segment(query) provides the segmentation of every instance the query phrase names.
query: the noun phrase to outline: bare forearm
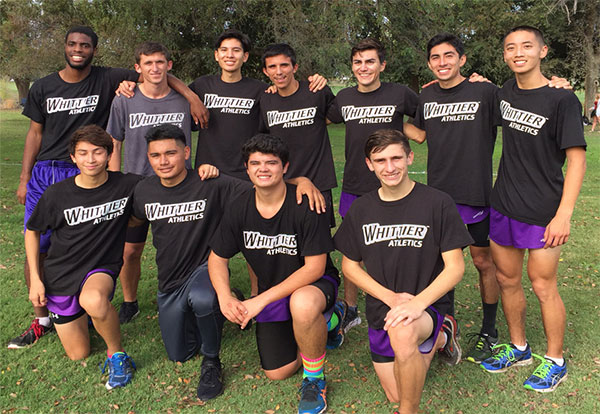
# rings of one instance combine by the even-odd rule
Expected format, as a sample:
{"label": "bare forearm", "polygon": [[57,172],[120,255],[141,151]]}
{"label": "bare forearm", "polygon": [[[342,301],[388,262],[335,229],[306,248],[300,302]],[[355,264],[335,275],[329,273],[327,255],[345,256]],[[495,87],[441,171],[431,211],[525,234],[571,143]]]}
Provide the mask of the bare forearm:
{"label": "bare forearm", "polygon": [[575,204],[581,189],[586,169],[586,161],[585,150],[581,147],[567,149],[567,166],[565,178],[563,186],[563,192],[559,206],[557,210],[557,214],[565,214],[570,218],[574,210]]}
{"label": "bare forearm", "polygon": [[218,297],[222,299],[226,295],[231,296],[228,266],[228,260],[221,257],[212,252],[211,252],[208,259],[208,266],[209,276],[214,289]]}
{"label": "bare forearm", "polygon": [[394,294],[394,292],[380,284],[367,273],[358,262],[353,261],[344,256],[343,255],[342,264],[342,270],[344,277],[348,279],[362,290],[373,297],[380,300],[390,306],[391,300]]}
{"label": "bare forearm", "polygon": [[30,280],[33,281],[41,280],[40,275],[39,263],[40,249],[40,232],[32,230],[27,230],[24,237],[27,262],[29,266],[30,272]]}
{"label": "bare forearm", "polygon": [[444,261],[444,268],[442,271],[431,284],[417,295],[416,295],[414,300],[416,300],[425,308],[429,306],[455,287],[459,283],[463,276],[464,272],[464,261],[461,249],[455,249],[441,254]]}
{"label": "bare forearm", "polygon": [[404,133],[408,139],[412,140],[420,144],[426,140],[426,132],[410,123],[403,123],[403,129]]}
{"label": "bare forearm", "polygon": [[110,159],[108,163],[108,170],[113,171],[121,171],[121,158],[122,146],[122,142],[113,138],[113,152]]}

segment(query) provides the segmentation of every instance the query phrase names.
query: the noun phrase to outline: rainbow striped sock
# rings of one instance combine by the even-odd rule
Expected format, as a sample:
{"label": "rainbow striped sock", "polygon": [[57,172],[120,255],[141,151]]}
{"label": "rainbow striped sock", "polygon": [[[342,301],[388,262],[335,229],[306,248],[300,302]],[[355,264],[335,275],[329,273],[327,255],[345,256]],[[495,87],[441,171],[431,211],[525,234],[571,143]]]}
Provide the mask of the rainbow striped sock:
{"label": "rainbow striped sock", "polygon": [[323,379],[324,375],[323,371],[324,367],[325,357],[326,353],[316,359],[307,359],[301,352],[302,361],[304,370],[303,374],[303,378],[318,378]]}

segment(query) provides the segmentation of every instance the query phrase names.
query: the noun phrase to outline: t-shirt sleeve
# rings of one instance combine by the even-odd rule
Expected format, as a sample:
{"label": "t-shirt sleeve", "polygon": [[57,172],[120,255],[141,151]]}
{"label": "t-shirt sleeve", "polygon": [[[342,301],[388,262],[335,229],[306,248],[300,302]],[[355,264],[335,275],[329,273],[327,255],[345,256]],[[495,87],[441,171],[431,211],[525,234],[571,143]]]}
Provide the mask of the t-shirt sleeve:
{"label": "t-shirt sleeve", "polygon": [[335,248],[348,258],[359,263],[362,259],[360,248],[357,241],[360,240],[360,235],[356,235],[355,232],[354,214],[351,206],[334,236],[334,240]]}
{"label": "t-shirt sleeve", "polygon": [[140,74],[133,70],[126,69],[120,68],[108,68],[108,77],[111,83],[111,87],[116,90],[121,82],[125,80],[136,82],[140,79]]}
{"label": "t-shirt sleeve", "polygon": [[[269,133],[269,129],[268,124],[266,118],[266,111],[264,111],[261,107],[260,112],[258,128],[258,132],[263,133]],[[260,105],[264,104],[267,99],[268,99],[265,92],[261,93],[258,98],[259,105]]]}
{"label": "t-shirt sleeve", "polygon": [[187,86],[195,93],[199,96],[200,100],[204,103],[203,89],[201,83],[202,83],[201,78],[197,78]]}
{"label": "t-shirt sleeve", "polygon": [[232,203],[232,201],[243,193],[253,188],[252,182],[242,180],[235,177],[225,175],[221,175],[218,179],[220,188],[220,205],[223,210]]}
{"label": "t-shirt sleeve", "polygon": [[235,219],[237,213],[234,212],[230,204],[229,208],[226,208],[222,219],[219,226],[209,241],[209,247],[219,256],[225,258],[230,258],[240,251],[238,241],[240,236],[240,226]]}
{"label": "t-shirt sleeve", "polygon": [[52,200],[52,196],[55,192],[48,188],[42,195],[26,224],[27,229],[37,231],[44,233],[48,230],[57,229],[59,221],[56,216],[59,212],[58,208],[53,205]]}
{"label": "t-shirt sleeve", "polygon": [[124,112],[124,99],[129,99],[122,96],[118,96],[113,99],[111,106],[109,118],[106,130],[113,138],[119,141],[123,141],[125,138],[125,129],[127,120],[127,116]]}
{"label": "t-shirt sleeve", "polygon": [[559,145],[562,150],[573,147],[586,147],[586,143],[583,130],[582,109],[580,102],[574,93],[570,92],[565,92],[564,96],[559,100],[557,111],[556,135]]}
{"label": "t-shirt sleeve", "polygon": [[424,103],[420,102],[417,107],[417,109],[412,123],[417,127],[423,130],[425,130],[424,113]]}
{"label": "t-shirt sleeve", "polygon": [[330,120],[333,123],[341,123],[343,122],[343,118],[339,106],[338,99],[334,98],[330,105],[329,105],[327,114],[326,118]]}
{"label": "t-shirt sleeve", "polygon": [[[315,212],[311,211],[307,208],[304,214],[302,226],[302,245],[297,247],[299,247],[300,256],[311,256],[318,255],[330,252],[333,250],[333,243],[331,237],[329,223],[329,216],[326,214],[318,214]],[[306,197],[303,201],[302,205],[306,205],[309,203]]]}
{"label": "t-shirt sleeve", "polygon": [[419,99],[418,94],[408,87],[404,87],[404,114],[409,116],[413,118],[416,116],[417,109],[419,105]]}
{"label": "t-shirt sleeve", "polygon": [[133,193],[132,214],[137,218],[141,220],[147,220],[144,207],[143,202],[140,197],[140,194],[144,192],[141,188],[142,183],[141,182],[136,185]]}
{"label": "t-shirt sleeve", "polygon": [[44,124],[45,120],[43,109],[43,98],[41,89],[40,84],[36,82],[29,91],[28,95],[23,112],[21,113],[24,115],[31,119],[31,120],[40,124]]}
{"label": "t-shirt sleeve", "polygon": [[492,105],[492,112],[491,110],[492,117],[492,121],[494,126],[502,126],[502,118],[500,110],[500,102],[499,95],[500,88],[494,86],[492,91],[493,95],[491,99]]}
{"label": "t-shirt sleeve", "polygon": [[474,242],[464,224],[453,200],[449,196],[445,196],[442,202],[442,222],[440,242],[440,248],[441,252],[445,252],[466,247]]}

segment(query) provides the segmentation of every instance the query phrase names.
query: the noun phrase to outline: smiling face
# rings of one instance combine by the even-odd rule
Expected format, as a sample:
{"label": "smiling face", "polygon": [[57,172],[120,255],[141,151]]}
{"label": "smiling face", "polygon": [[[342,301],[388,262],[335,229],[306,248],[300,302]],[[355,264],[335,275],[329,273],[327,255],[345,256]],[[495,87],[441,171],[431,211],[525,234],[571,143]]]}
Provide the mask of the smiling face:
{"label": "smiling face", "polygon": [[435,46],[431,49],[428,62],[428,66],[436,78],[438,80],[442,83],[449,84],[449,86],[454,86],[459,83],[464,79],[460,72],[460,68],[466,63],[466,55],[459,56],[459,54],[453,46],[449,43],[442,43]]}
{"label": "smiling face", "polygon": [[547,55],[548,48],[540,42],[535,33],[523,30],[518,30],[507,35],[504,41],[504,47],[503,52],[504,60],[512,71],[518,75],[522,75],[530,73],[534,71],[540,71],[541,60]]}
{"label": "smiling face", "polygon": [[87,141],[79,141],[76,146],[74,152],[71,156],[72,161],[77,165],[82,175],[92,178],[105,173],[110,156],[106,148],[99,146],[97,146]]}
{"label": "smiling face", "polygon": [[294,75],[298,69],[298,65],[293,65],[290,57],[281,54],[274,56],[265,58],[265,67],[262,69],[265,74],[277,88],[281,92],[286,93],[295,87],[295,79]]}
{"label": "smiling face", "polygon": [[361,92],[369,92],[377,89],[380,85],[380,74],[385,70],[386,62],[381,62],[376,49],[368,49],[366,50],[355,53],[352,58],[352,71],[358,83],[358,90]]}
{"label": "smiling face", "polygon": [[160,139],[148,143],[148,156],[149,162],[154,171],[164,185],[171,186],[183,181],[187,173],[185,162],[190,157],[190,148],[177,140],[173,139]]}
{"label": "smiling face", "polygon": [[249,55],[248,52],[244,52],[242,43],[237,38],[229,38],[223,40],[218,48],[214,53],[216,60],[223,71],[235,73],[241,71],[242,66],[247,60]]}
{"label": "smiling face", "polygon": [[141,54],[139,63],[135,63],[135,70],[142,75],[144,82],[151,83],[157,85],[162,83],[167,84],[167,73],[172,67],[172,61],[168,61],[163,53],[158,52],[150,55]]}
{"label": "smiling face", "polygon": [[96,52],[96,50],[93,46],[92,40],[88,35],[81,33],[74,32],[69,34],[65,43],[64,53],[67,64],[73,69],[82,70],[88,67],[91,63]]}
{"label": "smiling face", "polygon": [[379,152],[372,152],[366,160],[368,168],[373,171],[383,186],[390,187],[396,187],[409,179],[408,176],[408,166],[412,164],[415,154],[411,151],[408,155],[401,144],[390,144]]}
{"label": "smiling face", "polygon": [[252,183],[259,188],[268,188],[283,184],[283,176],[287,171],[289,164],[288,162],[284,167],[280,158],[273,154],[255,152],[250,154],[246,166],[248,175]]}

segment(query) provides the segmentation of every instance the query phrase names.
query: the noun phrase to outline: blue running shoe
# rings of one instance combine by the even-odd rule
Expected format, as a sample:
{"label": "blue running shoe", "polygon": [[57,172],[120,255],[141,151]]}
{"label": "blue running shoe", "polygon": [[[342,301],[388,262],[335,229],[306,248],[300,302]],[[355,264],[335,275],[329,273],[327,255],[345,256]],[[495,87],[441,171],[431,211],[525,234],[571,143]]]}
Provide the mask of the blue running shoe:
{"label": "blue running shoe", "polygon": [[551,392],[555,390],[561,382],[567,378],[567,373],[566,360],[563,366],[558,365],[552,361],[541,357],[537,357],[542,360],[542,362],[528,379],[523,384],[526,389],[538,392]]}
{"label": "blue running shoe", "polygon": [[326,348],[329,350],[335,349],[340,347],[344,340],[344,336],[343,321],[347,311],[347,305],[345,301],[340,300],[335,303],[333,312],[338,316],[338,324],[335,328],[328,332]]}
{"label": "blue running shoe", "polygon": [[[493,347],[492,350],[497,353],[489,358],[481,362],[480,366],[485,370],[491,373],[500,373],[504,372],[509,368],[513,366],[524,366],[532,363],[532,355],[530,347],[528,343],[525,351],[520,351],[512,344],[500,344]],[[502,350],[498,351],[499,348],[503,348]]]}
{"label": "blue running shoe", "polygon": [[307,378],[304,378],[300,389],[301,397],[298,408],[298,414],[317,414],[324,413],[327,407],[326,398],[326,390],[327,388],[325,379],[315,378]]}
{"label": "blue running shoe", "polygon": [[134,361],[125,352],[118,352],[107,358],[102,369],[102,373],[104,374],[108,364],[108,372],[109,378],[105,385],[108,390],[118,387],[124,387],[132,380],[133,372],[136,368]]}

